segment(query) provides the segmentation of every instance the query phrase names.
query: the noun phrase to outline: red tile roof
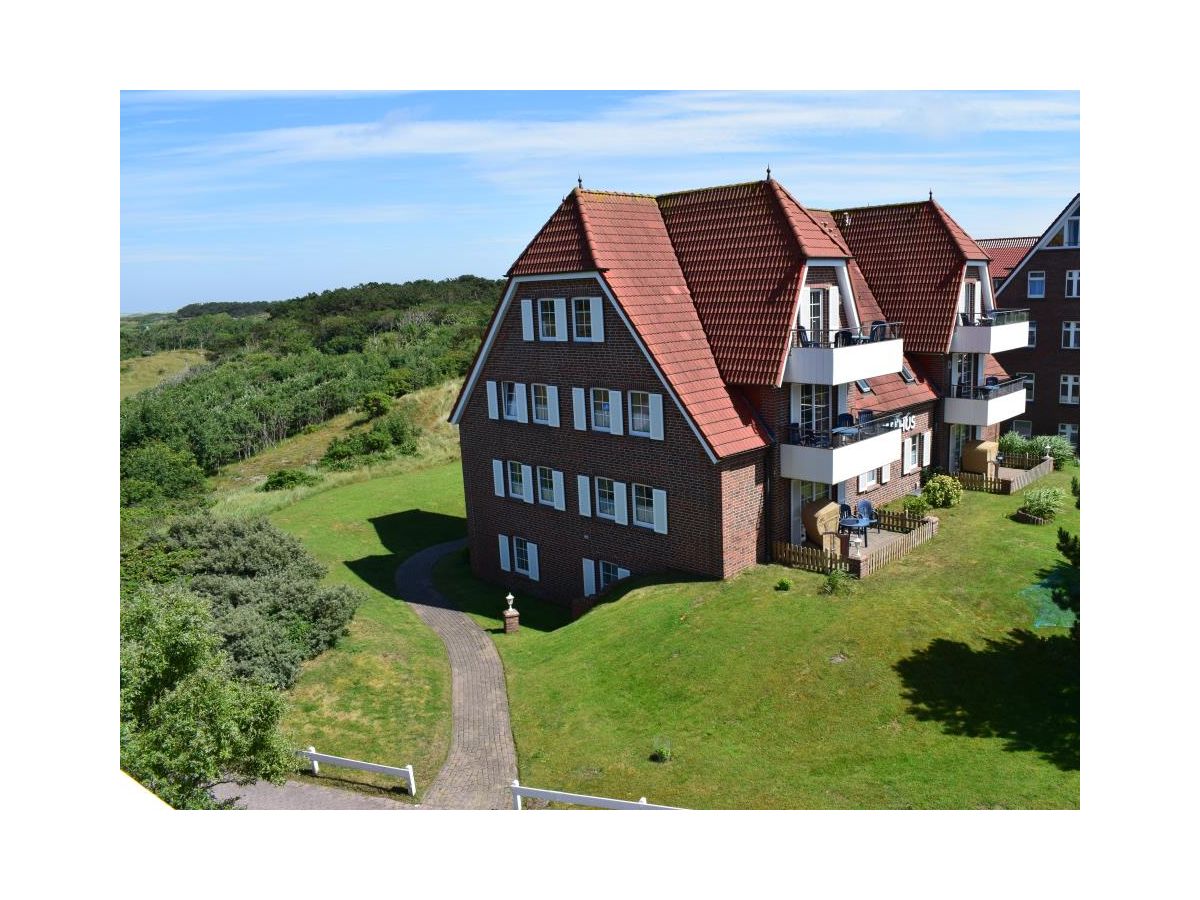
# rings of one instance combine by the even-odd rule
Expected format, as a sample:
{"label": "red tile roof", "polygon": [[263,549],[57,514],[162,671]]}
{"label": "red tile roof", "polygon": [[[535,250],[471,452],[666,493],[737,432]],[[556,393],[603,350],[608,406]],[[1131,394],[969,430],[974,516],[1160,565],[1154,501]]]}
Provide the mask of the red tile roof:
{"label": "red tile roof", "polygon": [[785,362],[804,261],[808,257],[847,257],[849,252],[773,180],[660,195],[656,200],[719,368],[727,383],[750,385],[778,385]]}
{"label": "red tile roof", "polygon": [[975,242],[990,255],[992,261],[989,266],[989,275],[994,279],[1006,277],[1025,255],[1039,240],[1038,236],[1026,237],[980,239]]}
{"label": "red tile roof", "polygon": [[507,273],[508,276],[535,274],[549,274],[586,271],[596,269],[577,209],[576,192],[572,192],[562,202],[556,211],[532,240]]}
{"label": "red tile roof", "polygon": [[872,287],[874,295],[889,320],[902,322],[905,349],[917,353],[947,353],[953,333],[959,286],[964,263],[969,259],[988,259],[987,255],[934,200],[919,202],[838,210],[833,214],[841,232]]}

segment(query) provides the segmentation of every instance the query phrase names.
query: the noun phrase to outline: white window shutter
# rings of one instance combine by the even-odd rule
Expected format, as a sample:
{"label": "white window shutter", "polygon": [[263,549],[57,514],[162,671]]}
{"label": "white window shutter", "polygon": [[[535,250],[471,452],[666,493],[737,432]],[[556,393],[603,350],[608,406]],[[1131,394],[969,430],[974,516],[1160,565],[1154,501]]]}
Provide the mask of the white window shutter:
{"label": "white window shutter", "polygon": [[665,490],[657,489],[653,489],[654,532],[661,534],[668,534],[667,509],[667,498]]}
{"label": "white window shutter", "polygon": [[521,423],[528,423],[528,410],[526,385],[523,383],[515,383],[515,401],[517,409],[517,421]]}
{"label": "white window shutter", "polygon": [[912,439],[907,437],[902,439],[902,449],[901,453],[902,471],[903,474],[907,474],[910,470],[909,465],[909,446]]}
{"label": "white window shutter", "polygon": [[586,419],[586,405],[585,392],[583,388],[572,388],[574,420],[574,428],[577,430],[586,430],[587,426]]}
{"label": "white window shutter", "polygon": [[583,591],[585,597],[595,595],[595,564],[593,559],[583,558],[582,562],[583,580]]}
{"label": "white window shutter", "polygon": [[617,575],[618,581],[629,577],[630,573],[630,570],[624,568],[618,567],[617,571]]}
{"label": "white window shutter", "polygon": [[881,483],[886,483],[890,480],[891,464],[889,463],[882,466],[879,479]]}
{"label": "white window shutter", "polygon": [[532,477],[532,470],[530,465],[521,464],[523,495],[524,502],[532,504],[534,501],[534,489]]}
{"label": "white window shutter", "polygon": [[502,461],[497,459],[492,460],[493,467],[494,489],[496,496],[505,497],[505,482],[504,465]]}
{"label": "white window shutter", "polygon": [[490,419],[498,419],[499,415],[496,381],[489,380],[486,383],[488,415]]}
{"label": "white window shutter", "polygon": [[567,302],[565,298],[556,298],[554,301],[554,313],[556,332],[557,337],[553,340],[560,341],[567,341],[568,335]]}
{"label": "white window shutter", "polygon": [[558,470],[554,470],[552,475],[554,494],[554,508],[560,511],[565,510],[565,494],[563,473]]}
{"label": "white window shutter", "polygon": [[590,517],[591,515],[591,509],[590,480],[588,476],[578,474],[577,479],[578,503],[580,515]]}
{"label": "white window shutter", "polygon": [[921,435],[922,449],[922,465],[927,466],[931,463],[932,437],[932,431],[926,431]]}
{"label": "white window shutter", "polygon": [[507,535],[501,534],[498,537],[499,548],[500,568],[507,572],[511,570],[509,551],[509,540]]}
{"label": "white window shutter", "polygon": [[866,485],[865,477],[865,473],[858,477],[857,488],[860,493],[865,489]]}
{"label": "white window shutter", "polygon": [[655,393],[649,394],[650,406],[650,435],[653,440],[664,440],[663,409],[663,399],[661,394]]}
{"label": "white window shutter", "polygon": [[530,299],[522,299],[521,303],[522,335],[523,340],[528,341],[534,340],[534,330],[533,301]]}
{"label": "white window shutter", "polygon": [[627,487],[626,483],[614,481],[613,486],[615,497],[615,521],[619,524],[624,525],[628,523],[627,508]]}
{"label": "white window shutter", "polygon": [[536,581],[540,580],[538,545],[533,543],[527,543],[528,559],[528,567],[529,569],[528,576],[531,580]]}
{"label": "white window shutter", "polygon": [[829,307],[829,322],[828,327],[831,333],[835,332],[841,328],[841,298],[840,298],[838,287],[830,286],[828,299]]}
{"label": "white window shutter", "polygon": [[622,393],[619,391],[611,390],[609,393],[611,410],[610,421],[610,433],[620,435],[624,433],[623,425],[622,402]]}
{"label": "white window shutter", "polygon": [[552,385],[546,387],[547,393],[548,415],[547,424],[553,427],[559,427],[560,424],[557,387]]}
{"label": "white window shutter", "polygon": [[592,342],[604,342],[603,298],[595,297],[597,298],[590,298],[590,309],[592,329]]}

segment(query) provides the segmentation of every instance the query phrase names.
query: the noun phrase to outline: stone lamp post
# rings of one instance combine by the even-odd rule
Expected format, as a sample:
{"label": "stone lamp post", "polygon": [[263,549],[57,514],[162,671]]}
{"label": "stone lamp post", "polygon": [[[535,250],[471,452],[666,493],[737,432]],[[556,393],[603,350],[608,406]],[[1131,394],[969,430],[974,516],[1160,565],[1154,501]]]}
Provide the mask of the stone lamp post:
{"label": "stone lamp post", "polygon": [[504,620],[504,632],[507,634],[516,633],[519,629],[519,612],[513,608],[514,597],[510,591],[505,598],[509,607],[503,612]]}

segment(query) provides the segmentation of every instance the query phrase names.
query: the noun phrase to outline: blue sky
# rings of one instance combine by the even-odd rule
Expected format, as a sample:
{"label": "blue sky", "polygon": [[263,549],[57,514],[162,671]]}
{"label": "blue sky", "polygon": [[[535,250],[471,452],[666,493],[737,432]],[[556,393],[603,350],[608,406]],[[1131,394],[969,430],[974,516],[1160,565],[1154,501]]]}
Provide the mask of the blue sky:
{"label": "blue sky", "polygon": [[121,311],[166,311],[197,301],[279,299],[362,282],[448,277],[466,273],[500,277],[581,174],[586,187],[654,193],[762,178],[766,167],[805,205],[820,207],[896,202],[933,194],[974,237],[1039,234],[1079,187],[1079,96],[1077,92],[403,92],[399,93],[235,92],[123,92],[121,104]]}

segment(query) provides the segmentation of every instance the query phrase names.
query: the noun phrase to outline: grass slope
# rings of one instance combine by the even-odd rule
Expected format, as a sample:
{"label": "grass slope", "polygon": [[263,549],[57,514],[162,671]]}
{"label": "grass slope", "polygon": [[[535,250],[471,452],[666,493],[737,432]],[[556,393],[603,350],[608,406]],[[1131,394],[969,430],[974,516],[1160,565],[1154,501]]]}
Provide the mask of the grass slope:
{"label": "grass slope", "polygon": [[177,350],[160,352],[146,357],[137,357],[120,361],[120,395],[121,399],[148,389],[205,361],[205,352],[193,350]]}
{"label": "grass slope", "polygon": [[[301,538],[313,554],[331,568],[328,581],[359,587],[367,597],[350,625],[350,632],[337,645],[306,664],[297,683],[289,692],[290,708],[283,725],[285,735],[297,746],[314,745],[323,752],[397,766],[413,763],[420,791],[437,774],[448,751],[451,725],[449,668],[443,644],[394,593],[393,578],[397,563],[423,547],[466,535],[460,465],[456,463],[354,483],[301,500],[271,515],[273,523]],[[356,771],[323,768],[321,779],[342,778],[349,784],[394,788],[397,780]]]}
{"label": "grass slope", "polygon": [[[1078,807],[1078,655],[1063,629],[1030,631],[1034,610],[1018,593],[1060,565],[1054,526],[1029,526],[1008,520],[1020,498],[971,493],[954,509],[936,511],[943,521],[938,537],[864,582],[848,597],[823,596],[818,575],[776,566],[759,566],[727,582],[668,581],[631,586],[575,623],[564,625],[538,603],[518,597],[524,628],[515,637],[499,634],[499,588],[473,580],[461,555],[442,562],[438,584],[493,632],[505,664],[522,781],[538,786],[698,808],[1074,808]],[[676,757],[666,765],[649,760],[657,736],[670,739]],[[1037,485],[1068,487],[1071,470],[1055,473]],[[1078,531],[1078,511],[1071,507],[1057,523]],[[790,592],[772,590],[781,577],[793,581]]]}

